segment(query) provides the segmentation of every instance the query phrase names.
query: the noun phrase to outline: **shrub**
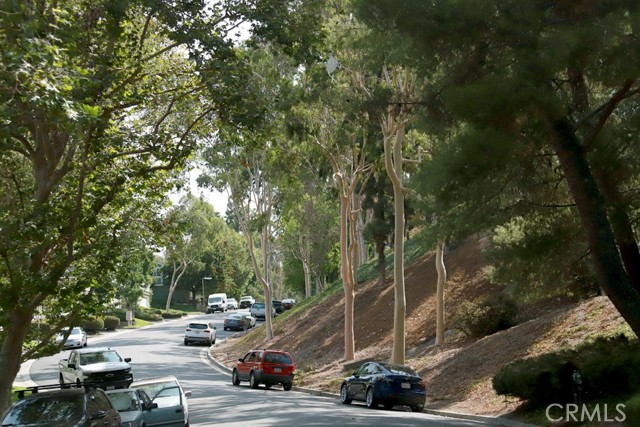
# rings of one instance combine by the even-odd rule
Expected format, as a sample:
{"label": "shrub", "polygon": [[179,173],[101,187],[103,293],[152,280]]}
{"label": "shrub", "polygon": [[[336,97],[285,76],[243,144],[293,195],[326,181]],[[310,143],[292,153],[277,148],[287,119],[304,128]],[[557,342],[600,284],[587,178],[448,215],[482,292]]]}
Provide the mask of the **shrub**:
{"label": "shrub", "polygon": [[626,416],[626,425],[630,427],[640,427],[640,394],[637,394],[625,403],[625,407],[624,412]]}
{"label": "shrub", "polygon": [[135,313],[135,316],[143,320],[150,321],[162,321],[161,311],[148,309],[149,308],[138,307]]}
{"label": "shrub", "polygon": [[464,333],[469,336],[480,338],[511,327],[515,324],[515,318],[517,314],[517,306],[511,298],[502,294],[495,294],[490,296],[481,298],[471,302],[462,303],[459,308],[456,316],[453,321],[454,327],[460,330]]}
{"label": "shrub", "polygon": [[[600,338],[580,346],[574,350],[567,350],[516,361],[502,368],[493,378],[493,387],[497,394],[514,396],[529,401],[534,404],[549,403],[565,403],[573,400],[578,388],[581,396],[585,401],[606,397],[623,396],[640,391],[640,345],[637,340],[631,342],[624,336],[607,338]],[[573,379],[574,372],[578,372],[580,376],[579,383]]]}
{"label": "shrub", "polygon": [[171,310],[168,312],[162,312],[162,318],[167,319],[173,319],[180,318],[188,314],[186,313],[181,311]]}
{"label": "shrub", "polygon": [[[126,310],[121,308],[114,308],[116,309],[112,309],[109,313],[109,316],[113,316],[118,318],[121,322],[126,322]],[[106,317],[105,319],[105,324],[106,322]]]}
{"label": "shrub", "polygon": [[106,316],[104,320],[104,327],[106,330],[113,331],[117,329],[120,325],[120,320],[118,317],[112,316]]}
{"label": "shrub", "polygon": [[103,330],[104,328],[104,322],[102,318],[98,318],[92,317],[86,319],[82,322],[82,326],[88,334],[89,333],[96,333]]}

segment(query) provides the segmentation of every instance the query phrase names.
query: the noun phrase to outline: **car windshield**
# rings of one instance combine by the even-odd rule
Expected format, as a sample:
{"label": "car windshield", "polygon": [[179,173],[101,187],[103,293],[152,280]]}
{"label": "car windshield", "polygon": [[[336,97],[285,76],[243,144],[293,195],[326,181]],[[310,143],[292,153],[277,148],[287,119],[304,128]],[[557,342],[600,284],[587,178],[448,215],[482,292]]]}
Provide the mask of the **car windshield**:
{"label": "car windshield", "polygon": [[261,309],[265,308],[265,304],[263,303],[254,303],[252,308]]}
{"label": "car windshield", "polygon": [[208,325],[199,323],[190,323],[188,326],[189,328],[194,329],[199,329],[203,330],[208,328]]}
{"label": "car windshield", "polygon": [[85,365],[98,363],[113,362],[121,362],[122,360],[115,350],[108,351],[97,352],[85,353],[80,353],[80,365]]}
{"label": "car windshield", "polygon": [[222,302],[222,298],[220,297],[213,297],[209,299],[209,304],[214,303],[218,303]]}
{"label": "car windshield", "polygon": [[291,358],[288,354],[282,353],[265,353],[264,358],[264,362],[268,363],[291,364],[292,364],[292,362]]}
{"label": "car windshield", "polygon": [[237,320],[241,320],[245,317],[244,316],[237,314],[233,314],[235,315],[231,315],[230,314],[229,319]]}
{"label": "car windshield", "polygon": [[414,376],[418,376],[417,372],[413,369],[407,366],[395,364],[380,364],[383,366],[392,373],[394,374],[403,375]]}
{"label": "car windshield", "polygon": [[82,395],[79,394],[75,396],[62,396],[58,395],[26,399],[17,402],[10,410],[2,421],[2,425],[22,425],[66,427],[73,427],[80,421],[83,411]]}
{"label": "car windshield", "polygon": [[127,390],[125,391],[109,392],[108,396],[114,408],[119,412],[138,411],[140,407],[139,399],[135,391]]}
{"label": "car windshield", "polygon": [[131,388],[142,389],[149,396],[153,402],[158,404],[158,407],[170,407],[182,404],[180,390],[178,384],[174,381],[166,381],[162,382],[157,382],[137,385],[132,383]]}

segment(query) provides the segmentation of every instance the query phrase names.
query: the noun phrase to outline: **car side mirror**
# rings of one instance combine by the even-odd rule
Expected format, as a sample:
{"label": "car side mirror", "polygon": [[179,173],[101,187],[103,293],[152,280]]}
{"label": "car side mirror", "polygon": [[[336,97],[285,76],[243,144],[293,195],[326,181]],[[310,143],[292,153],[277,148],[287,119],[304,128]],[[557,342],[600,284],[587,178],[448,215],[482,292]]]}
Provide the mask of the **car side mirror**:
{"label": "car side mirror", "polygon": [[240,362],[244,362],[243,358],[239,358],[238,361]]}
{"label": "car side mirror", "polygon": [[124,357],[124,361],[128,363],[131,362],[131,358],[129,357],[125,358]]}
{"label": "car side mirror", "polygon": [[214,325],[213,329],[216,330],[217,329]]}
{"label": "car side mirror", "polygon": [[76,364],[74,363],[68,363],[68,365],[67,365],[69,369],[76,369]]}
{"label": "car side mirror", "polygon": [[190,391],[185,391],[184,394],[186,397],[190,397],[192,396],[192,392]]}
{"label": "car side mirror", "polygon": [[158,408],[158,404],[156,403],[146,403],[144,407],[145,410],[149,410]]}

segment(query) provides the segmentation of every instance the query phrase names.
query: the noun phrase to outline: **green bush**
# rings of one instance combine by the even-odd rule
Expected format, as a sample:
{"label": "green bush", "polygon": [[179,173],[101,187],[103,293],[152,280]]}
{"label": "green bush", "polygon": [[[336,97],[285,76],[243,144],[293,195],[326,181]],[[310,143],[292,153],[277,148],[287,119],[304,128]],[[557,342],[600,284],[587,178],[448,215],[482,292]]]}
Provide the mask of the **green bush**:
{"label": "green bush", "polygon": [[[108,314],[109,316],[113,316],[118,318],[121,322],[126,322],[126,310],[121,308],[115,308],[111,310],[110,310]],[[106,319],[105,317],[105,321],[106,323]]]}
{"label": "green bush", "polygon": [[[516,361],[502,368],[493,378],[493,387],[497,394],[513,396],[526,400],[534,404],[551,403],[564,403],[572,401],[577,391],[585,401],[618,396],[626,396],[640,391],[640,345],[637,340],[630,341],[624,336],[607,338],[600,338],[580,346],[574,350],[565,350],[536,357]],[[580,374],[579,381],[574,381],[574,371]]]}
{"label": "green bush", "polygon": [[86,319],[82,322],[82,326],[88,334],[89,333],[96,333],[103,330],[104,328],[104,322],[102,318],[98,318],[92,317]]}
{"label": "green bush", "polygon": [[135,313],[135,317],[148,321],[162,321],[161,311],[153,309],[154,310],[142,307],[138,307]]}
{"label": "green bush", "polygon": [[631,427],[640,427],[640,394],[638,394],[629,399],[625,404],[624,412],[626,416],[626,426]]}
{"label": "green bush", "polygon": [[168,312],[162,312],[162,318],[167,319],[173,319],[180,318],[184,316],[188,315],[188,313],[181,311],[175,310],[171,310]]}
{"label": "green bush", "polygon": [[113,331],[117,329],[120,325],[120,320],[118,317],[112,316],[106,316],[104,320],[104,327],[106,330]]}
{"label": "green bush", "polygon": [[478,299],[471,302],[466,302],[461,304],[453,321],[454,327],[469,336],[480,338],[511,327],[515,324],[515,318],[517,314],[517,305],[512,299],[505,295],[501,294],[496,294]]}

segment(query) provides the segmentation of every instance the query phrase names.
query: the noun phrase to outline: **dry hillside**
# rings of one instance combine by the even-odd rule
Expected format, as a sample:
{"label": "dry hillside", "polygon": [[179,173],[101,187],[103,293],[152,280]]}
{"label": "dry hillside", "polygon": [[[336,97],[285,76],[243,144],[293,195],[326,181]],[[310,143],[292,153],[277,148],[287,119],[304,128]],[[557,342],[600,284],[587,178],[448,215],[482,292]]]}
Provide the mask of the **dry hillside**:
{"label": "dry hillside", "polygon": [[[521,402],[496,396],[491,387],[491,378],[500,367],[515,359],[534,355],[577,344],[598,334],[628,331],[625,323],[606,298],[600,297],[578,303],[554,300],[522,308],[521,323],[511,329],[477,340],[470,339],[461,334],[451,334],[443,346],[435,347],[429,344],[435,334],[435,292],[436,276],[433,254],[428,254],[406,268],[407,317],[406,322],[407,363],[417,369],[428,382],[428,408],[486,415],[503,415],[514,411]],[[349,374],[343,359],[343,294],[339,291],[311,309],[279,317],[274,324],[275,339],[265,343],[263,327],[245,336],[239,335],[212,348],[213,357],[230,367],[250,348],[279,348],[291,352],[298,368],[297,385],[338,392],[340,380]],[[356,359],[389,359],[392,340],[394,291],[389,279],[383,288],[374,281],[358,285],[355,303]],[[469,240],[448,251],[445,259],[448,275],[446,294],[447,317],[451,317],[459,303],[500,290],[484,280],[482,275],[483,261],[480,241]]]}

